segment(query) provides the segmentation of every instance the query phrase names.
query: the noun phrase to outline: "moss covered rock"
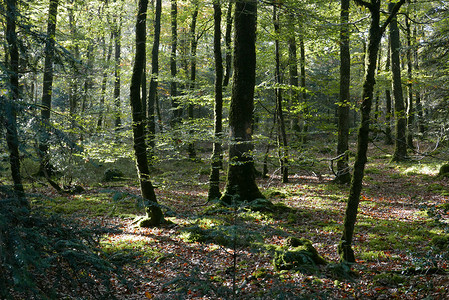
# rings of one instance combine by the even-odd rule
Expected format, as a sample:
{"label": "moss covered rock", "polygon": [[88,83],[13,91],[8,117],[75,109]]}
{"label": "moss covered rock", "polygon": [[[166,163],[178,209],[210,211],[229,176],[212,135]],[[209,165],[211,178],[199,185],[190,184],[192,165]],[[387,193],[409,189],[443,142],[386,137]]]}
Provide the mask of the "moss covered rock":
{"label": "moss covered rock", "polygon": [[441,177],[449,177],[449,163],[445,163],[447,164],[444,164],[440,167],[438,176]]}
{"label": "moss covered rock", "polygon": [[103,178],[103,181],[107,182],[111,181],[118,180],[124,177],[124,173],[119,170],[115,168],[110,168],[105,170]]}
{"label": "moss covered rock", "polygon": [[286,240],[286,244],[277,248],[274,255],[273,264],[276,270],[289,270],[293,269],[301,271],[312,272],[316,270],[318,265],[323,265],[328,264],[326,260],[318,254],[317,250],[313,246],[311,241],[303,238],[290,237]]}

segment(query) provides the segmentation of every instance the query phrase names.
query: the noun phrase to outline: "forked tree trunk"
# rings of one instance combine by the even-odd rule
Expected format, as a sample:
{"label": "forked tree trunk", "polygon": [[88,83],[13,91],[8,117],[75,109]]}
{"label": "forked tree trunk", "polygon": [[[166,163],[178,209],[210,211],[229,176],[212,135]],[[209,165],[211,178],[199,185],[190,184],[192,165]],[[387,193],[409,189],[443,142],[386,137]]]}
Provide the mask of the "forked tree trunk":
{"label": "forked tree trunk", "polygon": [[149,170],[147,156],[147,150],[145,128],[146,123],[144,117],[145,113],[142,108],[141,93],[140,89],[141,85],[142,74],[144,67],[145,57],[146,17],[148,0],[139,0],[138,7],[138,12],[136,26],[136,38],[135,42],[136,48],[134,64],[132,74],[130,90],[130,98],[132,114],[132,118],[133,140],[142,197],[146,203],[146,213],[150,221],[145,225],[154,226],[158,226],[163,220],[163,215],[161,210],[157,203],[155,192],[149,177]]}
{"label": "forked tree trunk", "polygon": [[257,198],[264,198],[258,188],[255,180],[254,163],[251,153],[253,149],[252,134],[252,128],[254,101],[256,54],[255,48],[256,28],[257,0],[237,0],[235,5],[234,20],[235,24],[234,43],[234,76],[229,117],[230,136],[229,157],[229,165],[225,192],[221,199],[224,202],[230,204],[236,201],[251,201]]}
{"label": "forked tree trunk", "polygon": [[354,252],[351,246],[352,242],[362,187],[365,166],[367,159],[367,152],[369,139],[370,123],[370,114],[373,98],[373,94],[375,82],[375,76],[378,50],[382,35],[392,18],[397,12],[405,0],[402,0],[396,4],[387,20],[380,27],[380,0],[373,0],[369,3],[362,0],[356,0],[358,4],[365,6],[369,9],[371,16],[368,39],[367,56],[365,61],[366,69],[364,81],[361,108],[361,124],[358,131],[357,150],[354,166],[353,174],[344,221],[344,227],[342,236],[338,248],[338,252],[342,260],[349,262],[355,262],[355,257]]}
{"label": "forked tree trunk", "polygon": [[220,186],[220,176],[219,172],[222,167],[222,148],[221,144],[222,132],[222,114],[223,98],[222,94],[223,88],[223,67],[221,45],[221,19],[222,13],[219,0],[214,0],[213,4],[214,12],[214,48],[215,70],[215,91],[214,114],[214,138],[211,171],[209,181],[209,185],[208,200],[218,199],[221,197]]}

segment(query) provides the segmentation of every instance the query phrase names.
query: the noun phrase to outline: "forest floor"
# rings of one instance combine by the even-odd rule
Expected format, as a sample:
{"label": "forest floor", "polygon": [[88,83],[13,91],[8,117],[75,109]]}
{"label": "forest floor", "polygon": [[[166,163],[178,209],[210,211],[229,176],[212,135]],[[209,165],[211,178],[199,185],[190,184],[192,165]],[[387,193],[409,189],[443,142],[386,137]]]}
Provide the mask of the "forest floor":
{"label": "forest floor", "polygon": [[[134,218],[144,211],[135,205],[139,190],[135,179],[127,179],[85,187],[85,192],[76,195],[59,196],[49,190],[44,191],[54,200],[45,203],[51,210],[69,216],[73,216],[86,225],[116,226],[121,231],[105,235],[100,244],[105,252],[123,260],[123,275],[128,279],[128,286],[117,284],[114,293],[119,299],[387,299],[449,299],[449,200],[449,179],[437,177],[438,169],[443,162],[430,157],[399,164],[389,163],[390,156],[371,145],[353,243],[357,262],[352,265],[339,264],[337,247],[341,234],[349,186],[333,184],[326,159],[314,164],[299,164],[290,168],[290,183],[281,183],[279,174],[273,170],[268,178],[257,180],[264,195],[276,205],[273,209],[264,211],[251,210],[247,207],[223,208],[206,202],[207,196],[209,167],[206,161],[174,160],[156,165],[153,177],[158,201],[166,208],[166,219],[172,222],[157,228],[139,228]],[[274,255],[290,236],[307,238],[329,264],[294,270],[276,270],[273,265]],[[322,158],[331,157],[330,153],[322,153]],[[43,192],[41,187],[35,191]]]}

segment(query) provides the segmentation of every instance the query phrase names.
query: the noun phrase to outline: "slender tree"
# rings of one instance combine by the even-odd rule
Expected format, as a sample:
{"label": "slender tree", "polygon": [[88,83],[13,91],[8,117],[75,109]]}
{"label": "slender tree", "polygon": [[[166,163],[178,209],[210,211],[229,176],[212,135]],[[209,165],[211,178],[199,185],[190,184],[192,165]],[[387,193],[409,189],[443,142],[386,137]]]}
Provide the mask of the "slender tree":
{"label": "slender tree", "polygon": [[[196,55],[198,42],[198,38],[196,32],[196,27],[198,15],[199,5],[198,0],[193,0],[194,9],[192,14],[192,18],[190,28],[190,41],[191,45],[190,54],[191,58],[190,63],[190,90],[193,92],[195,88],[196,76]],[[195,144],[192,140],[188,144],[188,154],[190,159],[195,159],[196,157]],[[191,123],[194,118],[194,104],[189,101],[188,110],[188,118]],[[193,130],[190,130],[190,134],[193,134]]]}
{"label": "slender tree", "polygon": [[[300,100],[299,87],[298,65],[297,56],[297,49],[295,21],[294,15],[292,11],[289,11],[288,16],[288,25],[289,33],[288,37],[289,69],[290,98],[290,105],[297,106]],[[295,113],[291,118],[291,127],[295,132],[299,132],[300,130],[299,122],[298,117]]]}
{"label": "slender tree", "polygon": [[349,138],[349,117],[350,95],[350,49],[349,12],[350,0],[341,0],[340,21],[341,24],[340,35],[340,101],[337,109],[338,117],[337,157],[341,156],[337,161],[337,172],[335,180],[336,182],[345,184],[350,182],[351,178],[348,162],[348,157],[347,152],[349,148],[348,144]]}
{"label": "slender tree", "polygon": [[[391,128],[392,106],[392,99],[391,94],[390,87],[386,87],[385,91],[386,105],[386,112],[385,121],[386,125],[385,132],[385,144],[387,145],[391,145],[393,144],[393,140],[391,132]],[[390,72],[391,58],[391,54],[390,56],[391,50],[390,44],[388,41],[387,52],[387,56],[386,60],[385,69],[386,72]]]}
{"label": "slender tree", "polygon": [[232,11],[234,0],[229,0],[226,16],[226,22],[225,43],[225,49],[226,49],[225,53],[226,61],[225,59],[226,65],[225,72],[223,81],[223,85],[224,87],[228,86],[232,71],[232,51],[231,47],[232,39],[231,34],[232,36]]}
{"label": "slender tree", "polygon": [[20,170],[19,143],[17,128],[17,101],[19,98],[19,53],[16,29],[17,16],[18,14],[16,0],[5,0],[6,4],[6,28],[7,54],[9,87],[10,87],[8,99],[6,99],[4,107],[5,113],[4,121],[6,130],[6,140],[9,152],[9,158],[11,173],[14,185],[14,189],[17,197],[19,199],[18,204],[23,207],[29,207],[29,203],[25,196]]}
{"label": "slender tree", "polygon": [[113,31],[114,47],[114,61],[115,59],[114,68],[114,91],[113,91],[115,110],[115,118],[114,123],[116,131],[121,127],[121,101],[120,97],[121,89],[121,69],[120,64],[121,66],[121,18],[117,16],[117,20],[115,23]]}
{"label": "slender tree", "polygon": [[149,127],[150,147],[149,151],[150,155],[150,161],[152,161],[152,157],[154,152],[155,143],[156,125],[156,109],[157,93],[159,70],[159,49],[160,41],[161,23],[162,5],[161,0],[156,0],[156,5],[154,25],[154,35],[151,58],[152,66],[148,98],[148,111]]}
{"label": "slender tree", "polygon": [[252,139],[255,78],[256,56],[255,46],[256,34],[257,0],[237,0],[235,5],[234,18],[234,73],[229,117],[230,137],[229,154],[230,160],[228,170],[226,188],[221,200],[229,204],[234,201],[251,201],[257,198],[263,198],[262,194],[259,190],[255,180],[254,163],[251,153],[253,149],[253,144]]}
{"label": "slender tree", "polygon": [[[401,48],[399,30],[397,23],[397,18],[395,15],[390,22],[389,29],[391,52],[392,87],[394,100],[395,116],[395,148],[392,160],[397,162],[406,160],[407,155],[407,143],[406,139],[407,119],[404,104],[401,75],[400,48]],[[396,4],[391,2],[388,6],[390,14],[395,5]]]}
{"label": "slender tree", "polygon": [[278,86],[275,90],[276,101],[276,105],[278,132],[278,137],[279,157],[281,169],[282,182],[287,184],[288,180],[288,160],[287,158],[288,154],[287,150],[288,144],[283,111],[283,99],[282,90],[280,86],[282,85],[281,73],[280,58],[280,44],[279,40],[281,32],[280,29],[280,24],[279,15],[277,11],[277,5],[273,5],[273,19],[275,34],[276,34],[275,41],[275,61],[276,65],[275,70],[275,79]]}
{"label": "slender tree", "polygon": [[55,41],[56,23],[59,0],[50,0],[47,24],[47,33],[45,51],[44,71],[43,80],[43,91],[41,105],[42,132],[41,133],[39,146],[40,166],[40,173],[42,174],[46,173],[48,177],[51,174],[52,168],[50,164],[48,152],[49,146],[48,142],[49,138],[51,107],[52,101],[53,79],[53,66],[55,47]]}
{"label": "slender tree", "polygon": [[407,61],[407,147],[414,150],[413,139],[413,131],[415,111],[414,109],[413,96],[414,93],[413,88],[413,70],[412,51],[411,30],[411,26],[408,13],[405,16],[406,33],[407,47],[406,53]]}
{"label": "slender tree", "polygon": [[178,32],[177,14],[178,16],[177,0],[171,0],[171,44],[170,67],[171,76],[170,89],[170,95],[172,100],[173,116],[172,121],[173,125],[178,123],[181,121],[182,111],[180,107],[180,104],[177,98],[178,94],[176,77],[177,75],[177,56]]}
{"label": "slender tree", "polygon": [[380,20],[381,0],[371,0],[367,2],[363,0],[356,0],[356,3],[365,7],[369,10],[371,16],[369,29],[367,53],[365,63],[365,74],[361,106],[361,123],[358,131],[357,150],[351,184],[346,211],[345,213],[343,233],[338,248],[338,252],[343,261],[355,262],[355,258],[353,250],[351,246],[354,232],[354,227],[356,220],[362,187],[365,165],[367,161],[367,154],[370,126],[370,113],[372,104],[378,51],[381,38],[386,28],[406,0],[399,0],[395,5],[386,21],[381,25]]}
{"label": "slender tree", "polygon": [[221,197],[220,186],[220,176],[219,172],[222,167],[222,150],[221,141],[223,128],[222,127],[223,87],[223,66],[221,46],[221,22],[222,12],[219,0],[214,0],[213,4],[214,12],[214,48],[215,70],[215,90],[214,113],[214,135],[215,139],[213,145],[213,150],[210,176],[209,181],[209,185],[208,200],[218,199]]}
{"label": "slender tree", "polygon": [[146,25],[146,19],[148,0],[139,0],[138,5],[138,11],[136,25],[135,54],[134,64],[132,74],[130,90],[130,101],[132,113],[132,119],[133,139],[135,155],[140,183],[141,193],[146,203],[146,212],[148,218],[144,225],[142,222],[141,225],[150,226],[158,226],[163,220],[163,216],[162,211],[158,205],[153,185],[150,180],[147,154],[147,150],[145,128],[146,123],[144,118],[145,114],[142,107],[141,92],[141,82],[145,59]]}

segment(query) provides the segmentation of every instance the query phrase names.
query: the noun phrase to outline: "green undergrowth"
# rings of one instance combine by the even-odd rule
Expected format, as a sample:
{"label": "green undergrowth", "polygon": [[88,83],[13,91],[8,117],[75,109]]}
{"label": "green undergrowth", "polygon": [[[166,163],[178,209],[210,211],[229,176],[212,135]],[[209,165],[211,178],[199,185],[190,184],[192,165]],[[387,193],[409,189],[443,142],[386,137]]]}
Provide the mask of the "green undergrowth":
{"label": "green undergrowth", "polygon": [[126,239],[114,240],[110,240],[104,237],[100,243],[100,247],[108,256],[109,260],[121,265],[142,264],[161,260],[168,255],[163,252],[160,248],[156,247],[156,241],[140,240]]}
{"label": "green undergrowth", "polygon": [[138,214],[142,213],[143,209],[136,198],[128,196],[125,194],[112,191],[101,191],[97,192],[91,192],[70,196],[42,197],[34,197],[32,200],[32,204],[39,208],[55,213],[67,215],[90,216],[126,217],[134,217]]}

